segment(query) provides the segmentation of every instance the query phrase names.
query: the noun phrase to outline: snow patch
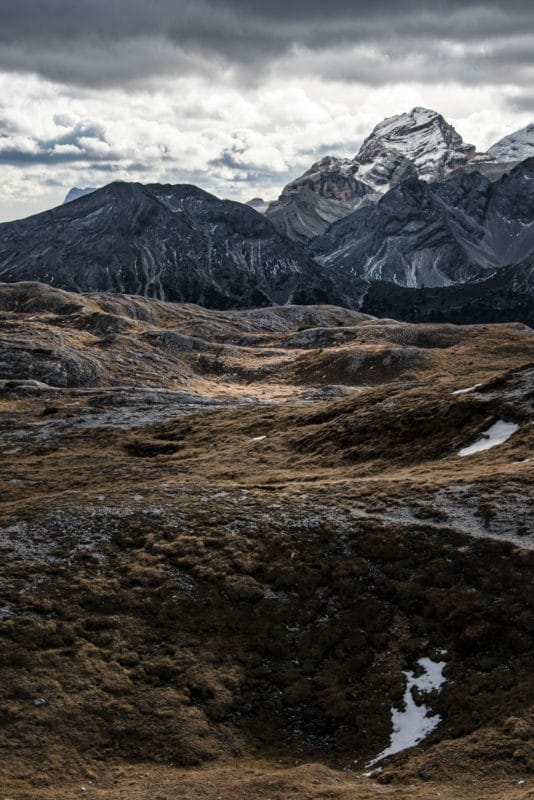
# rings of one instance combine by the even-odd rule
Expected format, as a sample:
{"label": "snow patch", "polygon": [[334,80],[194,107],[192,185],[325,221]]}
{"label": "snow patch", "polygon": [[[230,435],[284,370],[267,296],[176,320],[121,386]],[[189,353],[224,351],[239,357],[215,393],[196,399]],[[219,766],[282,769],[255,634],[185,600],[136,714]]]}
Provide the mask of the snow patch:
{"label": "snow patch", "polygon": [[462,457],[468,456],[490,449],[507,441],[512,435],[518,431],[520,426],[515,423],[507,422],[499,420],[486,431],[482,432],[481,437],[473,444],[460,450],[457,454]]}
{"label": "snow patch", "polygon": [[403,672],[407,680],[407,684],[404,696],[404,710],[399,710],[392,706],[391,713],[393,729],[389,746],[366,766],[370,767],[389,756],[401,752],[418,744],[425,738],[438,726],[441,721],[440,715],[427,716],[429,709],[425,704],[419,705],[415,702],[412,690],[417,689],[420,694],[427,694],[435,690],[439,691],[441,687],[446,681],[443,672],[446,662],[435,662],[428,658],[422,658],[417,662],[422,669],[422,674],[418,677],[411,671]]}
{"label": "snow patch", "polygon": [[460,389],[453,392],[451,393],[454,395],[459,395],[472,392],[481,387],[484,384],[479,383],[464,389]]}

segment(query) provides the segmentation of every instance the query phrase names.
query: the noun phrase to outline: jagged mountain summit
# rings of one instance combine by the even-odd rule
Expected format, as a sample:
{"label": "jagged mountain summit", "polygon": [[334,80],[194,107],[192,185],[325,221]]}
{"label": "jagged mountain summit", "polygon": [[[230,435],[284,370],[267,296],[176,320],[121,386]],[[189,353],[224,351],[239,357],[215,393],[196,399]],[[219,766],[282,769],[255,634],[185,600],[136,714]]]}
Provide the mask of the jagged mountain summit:
{"label": "jagged mountain summit", "polygon": [[37,280],[70,290],[116,292],[181,302],[193,302],[216,308],[261,306],[291,302],[320,303],[335,295],[332,283],[324,271],[306,253],[280,234],[269,221],[246,205],[222,200],[194,186],[176,185],[113,183],[75,201],[27,219],[0,225],[0,281]]}
{"label": "jagged mountain summit", "polygon": [[63,202],[65,204],[92,193],[96,191],[96,187],[86,187],[84,188],[74,187],[69,190]]}
{"label": "jagged mountain summit", "polygon": [[331,223],[344,217],[361,207],[378,201],[381,196],[409,177],[415,176],[427,181],[440,180],[478,156],[474,145],[464,143],[457,131],[437,112],[418,107],[409,112],[389,118],[378,124],[363,143],[357,155],[352,159],[328,156],[313,165],[308,171],[285,187],[279,199],[268,207],[267,215],[280,230],[296,241],[304,242],[323,233]]}
{"label": "jagged mountain summit", "polygon": [[534,159],[528,159],[495,182],[476,172],[456,175],[443,182],[429,183],[413,176],[387,193],[379,202],[357,211],[334,224],[322,235],[311,242],[311,250],[320,262],[338,275],[342,271],[369,281],[384,281],[406,287],[436,287],[469,282],[487,277],[497,269],[520,263],[534,251]]}
{"label": "jagged mountain summit", "polygon": [[521,129],[505,137],[489,148],[488,152],[494,159],[500,162],[515,161],[520,161],[534,156],[534,122]]}
{"label": "jagged mountain summit", "polygon": [[[376,126],[368,138],[364,141],[356,158],[362,166],[360,173],[365,181],[366,176],[375,180],[372,171],[377,158],[394,151],[412,163],[419,177],[425,180],[437,180],[443,178],[455,169],[471,160],[477,153],[474,145],[465,143],[453,126],[446,122],[442,115],[430,109],[416,107],[409,112],[388,118]],[[367,164],[371,165],[369,172],[364,169]]]}

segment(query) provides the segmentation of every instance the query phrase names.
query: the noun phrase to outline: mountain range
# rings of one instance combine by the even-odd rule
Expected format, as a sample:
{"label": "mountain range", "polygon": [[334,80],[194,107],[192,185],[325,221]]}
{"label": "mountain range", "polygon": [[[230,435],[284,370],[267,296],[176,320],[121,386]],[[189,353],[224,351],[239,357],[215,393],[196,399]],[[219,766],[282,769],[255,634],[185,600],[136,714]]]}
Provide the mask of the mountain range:
{"label": "mountain range", "polygon": [[222,200],[194,186],[114,183],[100,189],[72,189],[62,206],[26,219],[0,225],[0,281],[37,280],[70,290],[118,292],[219,308],[238,308],[278,304],[327,302],[415,321],[453,318],[459,322],[512,319],[533,323],[532,288],[534,241],[534,124],[508,136],[481,154],[438,113],[417,107],[410,112],[389,118],[375,127],[353,159],[327,156],[285,187],[277,201],[267,204],[258,197],[246,204]]}

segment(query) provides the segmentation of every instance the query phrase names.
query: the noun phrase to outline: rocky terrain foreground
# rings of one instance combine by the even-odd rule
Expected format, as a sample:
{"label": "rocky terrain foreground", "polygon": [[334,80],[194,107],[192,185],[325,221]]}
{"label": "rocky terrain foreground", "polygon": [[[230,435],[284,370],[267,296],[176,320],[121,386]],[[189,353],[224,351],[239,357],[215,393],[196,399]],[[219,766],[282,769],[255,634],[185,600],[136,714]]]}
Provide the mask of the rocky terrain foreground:
{"label": "rocky terrain foreground", "polygon": [[218,311],[131,296],[73,294],[38,283],[0,284],[0,748],[0,799],[74,798],[247,800],[407,798],[534,798],[533,602],[534,331],[524,324],[414,325],[325,305]]}

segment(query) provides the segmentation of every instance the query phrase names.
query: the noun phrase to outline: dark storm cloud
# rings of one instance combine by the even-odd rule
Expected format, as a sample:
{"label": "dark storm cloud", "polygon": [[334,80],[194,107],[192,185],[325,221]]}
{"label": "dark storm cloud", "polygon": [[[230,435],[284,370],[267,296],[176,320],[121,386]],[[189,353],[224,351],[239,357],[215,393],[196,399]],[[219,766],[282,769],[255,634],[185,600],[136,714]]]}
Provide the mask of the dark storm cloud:
{"label": "dark storm cloud", "polygon": [[[434,64],[432,55],[447,46],[438,68],[420,70],[419,79],[431,81],[461,79],[467,83],[505,83],[506,70],[526,71],[531,65],[529,44],[520,42],[534,27],[534,5],[531,0],[473,3],[457,0],[374,0],[289,0],[125,0],[46,0],[0,0],[0,69],[37,72],[53,80],[82,85],[119,85],[165,74],[219,74],[225,68],[235,73],[240,80],[252,80],[265,73],[273,64],[303,50],[315,55],[317,73],[328,78],[357,80],[368,83],[411,78],[409,60],[414,52],[425,56],[425,64]],[[382,59],[374,77],[365,63],[346,65],[346,57],[336,60],[336,53],[350,45],[371,46]],[[517,81],[528,82],[522,73]],[[453,50],[462,45],[465,51]]]}
{"label": "dark storm cloud", "polygon": [[529,112],[534,113],[534,94],[526,94],[511,98],[507,98],[506,103],[508,107],[517,112]]}
{"label": "dark storm cloud", "polygon": [[453,81],[466,85],[473,84],[503,85],[510,84],[531,86],[534,78],[534,35],[529,46],[517,41],[514,47],[480,48],[477,52],[466,48],[462,53],[454,42],[423,41],[408,39],[384,42],[381,49],[363,49],[355,52],[349,47],[342,46],[336,50],[325,51],[319,57],[313,49],[303,50],[292,68],[296,74],[349,83],[359,82],[371,86],[380,86],[393,81],[409,83],[430,84]]}

